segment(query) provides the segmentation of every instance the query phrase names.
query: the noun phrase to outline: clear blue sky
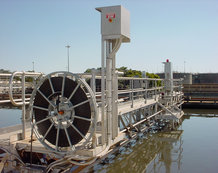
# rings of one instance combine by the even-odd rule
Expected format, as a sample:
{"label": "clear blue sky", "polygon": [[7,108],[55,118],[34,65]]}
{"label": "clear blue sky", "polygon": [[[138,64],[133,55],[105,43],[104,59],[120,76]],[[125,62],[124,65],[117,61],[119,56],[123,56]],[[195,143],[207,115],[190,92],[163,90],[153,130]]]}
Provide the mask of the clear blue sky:
{"label": "clear blue sky", "polygon": [[75,72],[84,72],[86,68],[100,67],[101,53],[100,13],[95,10],[96,7],[116,5],[122,5],[130,11],[131,19],[131,43],[122,44],[120,49],[117,54],[117,67],[126,66],[133,69],[149,71],[150,72],[159,72],[163,70],[162,62],[169,58],[173,63],[174,70],[184,72],[184,60],[185,62],[185,70],[193,72],[218,72],[218,0],[36,0],[0,0],[0,68],[5,69],[23,71],[32,70],[32,63],[34,60],[35,66],[35,70],[47,73],[59,70],[67,70],[67,49],[64,47],[68,44],[71,46],[70,51],[70,71]]}

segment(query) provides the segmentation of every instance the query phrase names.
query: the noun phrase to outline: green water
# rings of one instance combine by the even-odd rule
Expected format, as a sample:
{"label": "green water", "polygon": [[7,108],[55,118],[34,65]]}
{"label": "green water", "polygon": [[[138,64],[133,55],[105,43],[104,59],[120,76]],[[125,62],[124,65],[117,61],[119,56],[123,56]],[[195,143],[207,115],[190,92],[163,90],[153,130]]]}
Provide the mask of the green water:
{"label": "green water", "polygon": [[140,172],[149,173],[218,173],[218,118],[214,117],[206,117],[211,116],[218,115],[218,111],[214,110],[185,110],[185,114],[181,126],[176,130],[169,133],[162,133],[158,132],[154,134],[141,137],[137,140],[133,140],[132,143],[127,146],[120,148],[118,153],[110,155],[105,161],[98,164],[89,170],[89,172],[99,172],[122,173],[142,173]]}

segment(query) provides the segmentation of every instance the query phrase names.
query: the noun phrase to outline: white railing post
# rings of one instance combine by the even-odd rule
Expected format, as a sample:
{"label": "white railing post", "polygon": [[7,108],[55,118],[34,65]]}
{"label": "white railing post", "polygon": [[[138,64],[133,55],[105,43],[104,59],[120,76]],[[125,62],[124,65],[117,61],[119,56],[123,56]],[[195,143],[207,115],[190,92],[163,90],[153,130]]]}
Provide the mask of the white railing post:
{"label": "white railing post", "polygon": [[26,137],[26,120],[25,122],[26,114],[26,110],[25,106],[26,108],[25,97],[25,74],[23,71],[22,78],[22,139],[25,139]]}

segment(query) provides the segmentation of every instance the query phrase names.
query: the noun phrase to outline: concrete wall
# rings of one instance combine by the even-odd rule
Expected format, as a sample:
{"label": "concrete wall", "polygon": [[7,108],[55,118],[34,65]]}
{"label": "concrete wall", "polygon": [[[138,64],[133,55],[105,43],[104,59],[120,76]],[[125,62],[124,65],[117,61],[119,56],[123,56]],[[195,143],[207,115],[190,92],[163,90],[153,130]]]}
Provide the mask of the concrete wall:
{"label": "concrete wall", "polygon": [[[192,84],[193,78],[192,79],[192,74],[190,73],[173,73],[173,79],[178,79],[183,78],[183,84]],[[164,79],[165,77],[164,73],[158,73],[156,74],[160,76],[160,78]]]}
{"label": "concrete wall", "polygon": [[193,74],[192,77],[193,79],[193,83],[197,84],[206,83],[218,83],[218,73],[199,73],[197,74]]}
{"label": "concrete wall", "polygon": [[[198,73],[194,74],[188,73],[173,73],[173,78],[176,79],[183,78],[184,80],[184,84],[211,84],[218,83],[218,73]],[[164,73],[158,73],[158,75],[162,78],[164,78]]]}

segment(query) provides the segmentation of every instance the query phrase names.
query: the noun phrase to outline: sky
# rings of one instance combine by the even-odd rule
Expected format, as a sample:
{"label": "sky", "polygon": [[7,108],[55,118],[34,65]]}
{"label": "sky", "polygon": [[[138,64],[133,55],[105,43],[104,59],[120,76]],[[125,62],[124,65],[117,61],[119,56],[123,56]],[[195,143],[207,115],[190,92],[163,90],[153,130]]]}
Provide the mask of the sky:
{"label": "sky", "polygon": [[173,70],[180,72],[191,72],[195,73],[218,72],[218,0],[36,0],[0,0],[0,69],[6,69],[12,71],[24,71],[33,70],[33,63],[35,71],[42,72],[47,74],[56,71],[67,71],[67,50],[66,45],[70,45],[69,53],[70,59],[70,71],[76,73],[84,72],[88,68],[96,68],[101,66],[101,44],[100,21],[100,13],[94,9],[103,6],[122,5],[130,12],[130,34],[131,42],[122,44],[116,56],[116,67],[125,66],[132,69],[155,73],[164,71],[162,62],[168,59],[173,63]]}

